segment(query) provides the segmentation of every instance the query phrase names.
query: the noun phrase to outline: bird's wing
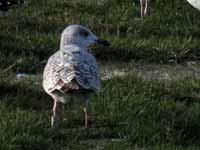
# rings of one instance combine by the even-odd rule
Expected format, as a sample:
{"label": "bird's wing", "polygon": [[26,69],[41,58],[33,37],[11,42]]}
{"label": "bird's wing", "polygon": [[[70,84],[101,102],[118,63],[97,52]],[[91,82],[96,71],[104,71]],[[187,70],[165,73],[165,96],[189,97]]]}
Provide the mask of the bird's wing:
{"label": "bird's wing", "polygon": [[[57,52],[49,58],[49,59],[46,66],[45,67],[43,75],[43,86],[46,92],[49,93],[50,93],[55,90],[60,90],[65,84],[69,84],[70,87],[70,82],[72,81],[75,76],[75,71],[73,65],[73,64],[68,63],[68,66],[67,63],[65,65],[63,61],[62,53],[63,52],[59,51]],[[76,88],[78,88],[77,86]]]}
{"label": "bird's wing", "polygon": [[[63,87],[69,87],[72,89],[78,89],[80,84],[82,88],[91,90],[96,91],[100,89],[100,80],[98,66],[94,57],[89,53],[85,50],[83,50],[78,47],[72,45],[67,47],[66,47],[61,51],[59,51],[52,56],[50,58],[44,70],[43,79],[43,85],[44,89],[48,92],[52,92],[56,89],[60,90]],[[71,82],[74,78],[78,84],[79,85],[76,85]]]}
{"label": "bird's wing", "polygon": [[82,54],[81,52],[80,60],[82,60],[78,64],[75,69],[76,69],[76,80],[82,87],[86,89],[90,89],[96,91],[98,91],[100,88],[101,87],[100,80],[99,69],[96,60],[93,55],[92,55],[86,51],[85,50]]}

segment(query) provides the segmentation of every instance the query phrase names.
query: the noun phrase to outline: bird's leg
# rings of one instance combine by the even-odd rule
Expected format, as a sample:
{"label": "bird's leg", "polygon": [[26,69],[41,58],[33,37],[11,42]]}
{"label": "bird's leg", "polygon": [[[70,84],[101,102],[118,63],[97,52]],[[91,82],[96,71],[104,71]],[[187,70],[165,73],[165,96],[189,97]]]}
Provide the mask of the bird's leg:
{"label": "bird's leg", "polygon": [[85,128],[89,127],[88,126],[88,121],[87,108],[85,107],[83,108],[85,120]]}
{"label": "bird's leg", "polygon": [[149,13],[149,6],[150,0],[146,0],[145,4],[144,15],[145,16],[147,16]]}
{"label": "bird's leg", "polygon": [[145,18],[144,17],[144,0],[140,0],[141,10],[141,19]]}
{"label": "bird's leg", "polygon": [[52,128],[56,128],[60,125],[59,124],[62,120],[62,112],[63,114],[62,109],[62,103],[58,102],[55,100],[54,103],[53,110],[53,114],[51,120],[51,126]]}

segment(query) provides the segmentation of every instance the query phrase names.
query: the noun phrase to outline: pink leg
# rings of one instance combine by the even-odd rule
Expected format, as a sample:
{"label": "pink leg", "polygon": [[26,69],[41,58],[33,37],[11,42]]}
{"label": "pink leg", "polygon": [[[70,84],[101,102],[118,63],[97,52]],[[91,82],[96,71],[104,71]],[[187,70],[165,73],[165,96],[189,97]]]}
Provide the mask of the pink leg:
{"label": "pink leg", "polygon": [[55,101],[54,100],[53,113],[51,120],[51,126],[52,128],[56,128],[60,125],[59,124],[62,120],[62,103]]}
{"label": "pink leg", "polygon": [[83,108],[85,119],[85,128],[88,128],[88,121],[87,108],[85,107]]}
{"label": "pink leg", "polygon": [[149,13],[149,6],[150,0],[146,0],[145,5],[144,16],[147,16]]}
{"label": "pink leg", "polygon": [[144,11],[145,7],[144,9],[145,4],[145,0],[140,0],[141,12],[141,19],[145,18],[144,17]]}

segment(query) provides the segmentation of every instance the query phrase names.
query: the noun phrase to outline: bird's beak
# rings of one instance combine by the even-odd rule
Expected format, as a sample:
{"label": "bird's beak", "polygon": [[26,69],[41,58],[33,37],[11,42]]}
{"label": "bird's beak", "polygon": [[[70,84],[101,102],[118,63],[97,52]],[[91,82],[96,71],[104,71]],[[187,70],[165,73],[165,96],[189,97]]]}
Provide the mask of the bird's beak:
{"label": "bird's beak", "polygon": [[110,44],[108,41],[100,39],[96,39],[96,43],[104,46],[109,46]]}

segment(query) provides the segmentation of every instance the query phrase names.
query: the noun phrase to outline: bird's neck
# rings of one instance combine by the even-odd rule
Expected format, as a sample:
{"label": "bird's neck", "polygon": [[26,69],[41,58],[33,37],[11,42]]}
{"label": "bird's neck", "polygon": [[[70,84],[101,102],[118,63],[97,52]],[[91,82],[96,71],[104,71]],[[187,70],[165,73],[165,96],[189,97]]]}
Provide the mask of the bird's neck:
{"label": "bird's neck", "polygon": [[87,48],[85,47],[79,46],[81,45],[73,44],[69,44],[67,45],[66,45],[61,48],[60,47],[60,51],[64,51],[62,52],[66,51],[65,52],[69,51],[67,52],[71,51],[72,53],[72,51],[76,52],[74,51],[79,52],[77,51],[82,52],[88,52]]}
{"label": "bird's neck", "polygon": [[79,51],[87,51],[88,49],[88,47],[86,46],[84,46],[80,44],[75,43],[71,43],[71,44],[62,45],[60,46],[60,50],[73,49],[79,49]]}

